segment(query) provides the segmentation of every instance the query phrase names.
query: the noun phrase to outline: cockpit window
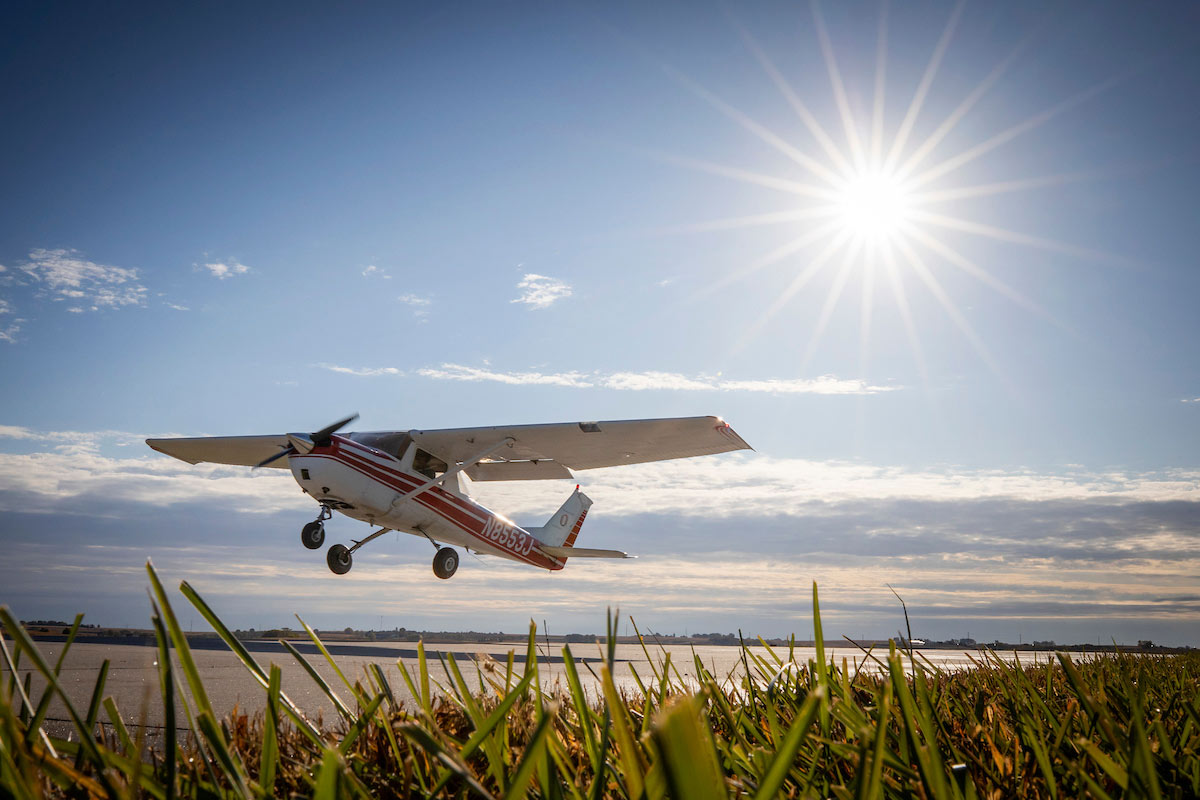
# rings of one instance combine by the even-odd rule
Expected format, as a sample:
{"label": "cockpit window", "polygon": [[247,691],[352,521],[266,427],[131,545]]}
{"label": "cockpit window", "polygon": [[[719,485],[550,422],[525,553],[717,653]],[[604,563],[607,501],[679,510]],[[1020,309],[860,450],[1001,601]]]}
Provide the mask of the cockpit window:
{"label": "cockpit window", "polygon": [[445,473],[448,468],[446,462],[427,452],[418,448],[415,452],[413,460],[413,469],[417,472],[431,479],[436,478]]}
{"label": "cockpit window", "polygon": [[386,433],[355,433],[350,437],[355,441],[383,452],[399,459],[412,440],[408,433],[388,432]]}

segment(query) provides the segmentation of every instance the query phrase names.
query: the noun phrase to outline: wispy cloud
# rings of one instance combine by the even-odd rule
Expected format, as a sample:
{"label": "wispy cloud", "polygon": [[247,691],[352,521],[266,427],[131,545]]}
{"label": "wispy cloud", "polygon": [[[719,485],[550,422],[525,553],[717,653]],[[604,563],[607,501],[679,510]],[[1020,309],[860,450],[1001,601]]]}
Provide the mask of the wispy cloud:
{"label": "wispy cloud", "polygon": [[405,374],[402,370],[394,367],[364,368],[359,368],[343,366],[325,363],[319,363],[314,366],[337,373],[363,377],[370,377],[387,375],[394,376],[401,376]]}
{"label": "wispy cloud", "polygon": [[391,279],[391,275],[386,270],[375,265],[369,265],[360,273],[365,277],[370,278],[375,277],[383,279]]}
{"label": "wispy cloud", "polygon": [[417,370],[417,374],[430,379],[474,382],[489,381],[512,385],[549,385],[582,388],[592,386],[583,373],[574,372],[558,373],[524,372],[499,372],[488,369],[468,367],[460,365],[447,363],[437,368],[424,368]]}
{"label": "wispy cloud", "polygon": [[547,373],[535,371],[510,372],[446,363],[438,367],[417,370],[417,374],[431,379],[469,381],[490,381],[513,385],[552,385],[586,388],[596,387],[620,391],[648,391],[652,390],[734,392],[783,394],[862,395],[894,391],[901,387],[873,385],[859,379],[843,379],[828,375],[809,379],[783,379],[733,380],[709,376],[689,376],[678,373],[658,371],[599,373],[586,373],[575,371],[559,373]]}
{"label": "wispy cloud", "polygon": [[182,305],[168,302],[164,304],[170,308],[174,310],[181,311],[190,311],[189,307]]}
{"label": "wispy cloud", "polygon": [[1193,398],[1186,398],[1181,400],[1182,403],[1200,403],[1200,397]]}
{"label": "wispy cloud", "polygon": [[[15,343],[22,324],[25,320],[18,318],[14,318],[6,320],[4,325],[0,329],[0,341]],[[7,300],[0,298],[0,315],[13,314],[13,309],[11,305]],[[5,271],[1,264],[0,266],[0,272]]]}
{"label": "wispy cloud", "polygon": [[397,297],[397,300],[403,304],[419,308],[426,307],[431,304],[430,298],[420,296],[413,294],[403,294]]}
{"label": "wispy cloud", "polygon": [[208,270],[213,277],[224,280],[237,275],[241,275],[251,271],[248,266],[236,261],[231,262],[214,262],[202,264],[203,268]]}
{"label": "wispy cloud", "polygon": [[138,270],[97,263],[80,257],[79,251],[64,249],[35,249],[18,269],[40,289],[48,294],[53,300],[70,302],[72,311],[111,309],[144,305],[148,289],[139,282]]}
{"label": "wispy cloud", "polygon": [[572,286],[558,279],[534,273],[526,273],[516,286],[522,293],[510,302],[526,304],[538,309],[546,308],[561,299],[572,295]]}

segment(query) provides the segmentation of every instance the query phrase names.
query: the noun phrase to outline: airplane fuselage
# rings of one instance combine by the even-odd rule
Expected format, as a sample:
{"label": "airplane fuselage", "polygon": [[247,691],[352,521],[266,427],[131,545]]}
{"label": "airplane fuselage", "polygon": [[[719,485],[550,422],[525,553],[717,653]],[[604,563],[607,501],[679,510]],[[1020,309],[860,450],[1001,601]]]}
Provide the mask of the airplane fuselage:
{"label": "airplane fuselage", "polygon": [[457,479],[444,485],[434,485],[410,497],[405,497],[431,481],[429,477],[406,466],[401,458],[345,437],[333,435],[327,445],[313,447],[309,452],[290,455],[288,461],[293,476],[303,490],[320,502],[352,518],[383,527],[428,538],[437,543],[457,545],[477,552],[495,555],[550,570],[562,570],[564,562],[540,552],[537,539],[520,526],[475,502],[459,489]]}

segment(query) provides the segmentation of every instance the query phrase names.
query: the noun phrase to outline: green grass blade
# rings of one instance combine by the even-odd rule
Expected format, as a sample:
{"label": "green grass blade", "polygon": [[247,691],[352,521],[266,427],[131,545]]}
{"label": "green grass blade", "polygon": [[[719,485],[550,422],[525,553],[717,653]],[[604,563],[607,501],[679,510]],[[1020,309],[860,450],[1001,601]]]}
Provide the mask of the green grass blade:
{"label": "green grass blade", "polygon": [[313,795],[313,800],[336,800],[342,796],[340,789],[343,767],[337,751],[329,748],[324,753],[317,776],[316,786]]}
{"label": "green grass blade", "polygon": [[641,795],[648,766],[641,748],[633,734],[632,726],[627,707],[622,701],[616,688],[609,668],[606,664],[601,667],[602,685],[608,711],[618,747],[622,770],[621,774],[630,796],[635,798]]}
{"label": "green grass blade", "polygon": [[134,750],[134,745],[130,737],[113,698],[107,696],[102,703],[108,715],[110,722],[126,755],[132,757],[137,757],[138,753]]}
{"label": "green grass blade", "polygon": [[693,800],[725,800],[727,796],[724,777],[719,765],[711,729],[702,723],[703,697],[681,698],[660,714],[653,729],[652,738],[671,797]]}
{"label": "green grass blade", "polygon": [[360,706],[366,705],[366,701],[355,685],[350,682],[317,634],[303,619],[296,614],[296,618],[302,626],[335,673],[342,681]]}
{"label": "green grass blade", "polygon": [[[65,692],[56,676],[40,653],[24,628],[11,614],[7,606],[0,606],[0,621],[13,640],[14,646],[24,651],[33,662],[37,669],[58,694],[68,712],[79,735],[81,744],[88,754],[88,759],[100,769],[104,768],[105,762],[92,734]],[[8,654],[7,646],[0,635],[0,650],[15,675],[14,663]],[[48,752],[54,753],[54,748],[49,745],[48,737],[43,737],[43,743]],[[102,773],[101,780],[107,790],[113,790]]]}
{"label": "green grass blade", "polygon": [[355,742],[365,729],[383,701],[385,695],[380,691],[367,705],[363,712],[351,727],[338,747],[339,752],[344,756],[349,753]]}
{"label": "green grass blade", "polygon": [[[69,630],[53,669],[55,675],[60,676],[67,653],[75,639],[83,619],[84,614],[77,614]],[[48,685],[43,692],[30,725],[30,735],[32,736],[34,730],[40,730],[44,720],[54,693]]]}
{"label": "green grass blade", "polygon": [[355,717],[349,708],[333,690],[324,679],[298,650],[287,640],[280,640],[280,642],[302,666],[310,677],[330,700],[339,714],[347,723],[352,723]]}
{"label": "green grass blade", "polygon": [[208,744],[212,755],[225,776],[239,796],[246,798],[254,797],[249,788],[244,768],[238,755],[230,749],[224,733],[209,710],[204,710],[197,713],[196,722],[198,727]]}
{"label": "green grass blade", "polygon": [[272,663],[268,680],[267,703],[264,715],[264,723],[263,738],[260,755],[259,776],[259,785],[264,797],[274,797],[276,771],[279,759],[278,730],[280,715],[280,694],[282,671],[277,665]]}
{"label": "green grass blade", "polygon": [[161,616],[174,646],[190,690],[193,701],[199,711],[206,711],[214,717],[211,704],[194,660],[185,634],[178,622],[165,591],[151,562],[148,559],[146,567]]}
{"label": "green grass blade", "polygon": [[[239,639],[228,629],[211,608],[187,581],[182,581],[179,590],[188,599],[263,688],[267,689],[269,682],[267,674],[252,656]],[[320,734],[286,693],[281,692],[280,697],[283,710],[310,740],[319,746],[323,744]]]}
{"label": "green grass blade", "polygon": [[[552,714],[543,714],[526,748],[521,761],[504,795],[504,800],[515,800],[526,796],[526,790],[533,776],[536,767],[545,757],[545,746],[547,737],[550,731],[553,718]],[[526,680],[530,677],[530,673],[526,672]]]}
{"label": "green grass blade", "polygon": [[808,735],[819,710],[824,705],[824,688],[820,687],[809,693],[779,746],[772,757],[771,763],[764,776],[755,795],[755,800],[769,800],[780,794],[783,784],[796,760],[796,756]]}

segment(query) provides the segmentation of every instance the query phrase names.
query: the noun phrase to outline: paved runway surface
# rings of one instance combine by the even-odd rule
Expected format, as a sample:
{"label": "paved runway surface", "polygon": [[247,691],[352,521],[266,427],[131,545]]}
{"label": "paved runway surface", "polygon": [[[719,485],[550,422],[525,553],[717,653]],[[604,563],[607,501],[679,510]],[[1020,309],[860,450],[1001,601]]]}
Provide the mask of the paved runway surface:
{"label": "paved runway surface", "polygon": [[[164,723],[157,666],[158,651],[150,637],[143,642],[117,644],[92,642],[72,644],[61,674],[64,689],[80,713],[85,714],[103,661],[111,662],[104,695],[112,696],[132,736],[136,726],[144,726],[152,739]],[[253,714],[265,707],[265,692],[239,659],[217,639],[189,642],[214,710],[222,716],[236,709]],[[363,643],[330,643],[327,647],[349,680],[363,677],[367,663],[380,664],[398,700],[412,701],[397,665],[401,661],[416,675],[417,651],[411,643]],[[281,666],[283,691],[308,714],[332,722],[335,709],[301,664],[276,641],[246,642],[255,659],[267,669],[272,662]],[[426,649],[431,679],[448,686],[449,679],[437,654],[452,653],[470,686],[478,687],[480,654],[495,660],[502,671],[511,650],[518,675],[524,670],[525,648],[510,645],[438,644]],[[636,689],[634,670],[644,678],[653,674],[641,648],[635,645],[618,645],[615,678],[620,686]],[[712,673],[720,677],[740,672],[741,652],[737,647],[703,646],[693,649]],[[544,688],[566,682],[560,643],[538,647],[539,674]],[[304,658],[344,701],[350,694],[312,642],[293,642]],[[599,687],[588,666],[599,675],[600,650],[596,644],[574,644],[571,650],[579,665],[579,675],[590,692]],[[931,650],[924,654],[933,662],[950,669],[971,667],[975,651]],[[667,646],[672,662],[686,678],[694,674],[692,647]],[[49,711],[51,733],[64,736],[70,727],[67,710],[57,698]],[[840,661],[844,656],[852,670],[864,657],[859,649],[840,648],[829,653]],[[52,665],[58,657],[62,641],[39,640],[39,651]],[[797,648],[796,656],[801,662],[816,657],[812,648]],[[34,703],[44,684],[35,672],[32,678]],[[22,682],[30,671],[27,658],[18,668]],[[650,647],[651,657],[658,661],[662,651]],[[1029,663],[1035,654],[1022,653],[1022,663]],[[0,678],[7,681],[9,672],[3,667]],[[1037,653],[1043,663],[1049,654]],[[182,673],[176,669],[176,678],[182,683]]]}

